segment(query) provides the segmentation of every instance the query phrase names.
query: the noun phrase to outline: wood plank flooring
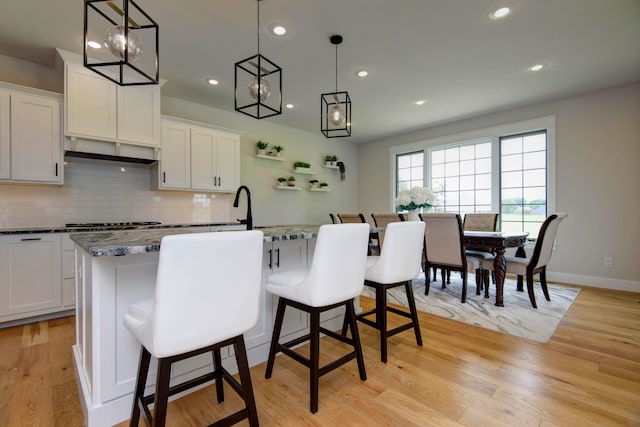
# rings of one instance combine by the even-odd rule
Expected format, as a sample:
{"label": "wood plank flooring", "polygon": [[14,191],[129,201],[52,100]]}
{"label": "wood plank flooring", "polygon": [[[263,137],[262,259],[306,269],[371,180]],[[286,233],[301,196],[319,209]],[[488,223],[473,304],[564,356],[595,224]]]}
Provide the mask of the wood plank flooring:
{"label": "wood plank flooring", "polygon": [[[316,415],[309,412],[308,369],[286,357],[277,357],[271,380],[264,380],[265,363],[251,369],[260,422],[265,426],[640,426],[640,294],[584,288],[547,344],[537,343],[422,313],[420,319],[424,347],[417,347],[411,330],[390,338],[389,363],[379,362],[378,332],[360,323],[368,380],[359,381],[355,360],[320,379],[319,411]],[[0,427],[31,426],[84,426],[73,369],[71,347],[74,340],[74,318],[70,317],[0,330]],[[216,403],[213,387],[208,387],[169,404],[168,426],[199,426],[208,424],[240,407],[241,403],[232,390],[225,385],[226,401],[220,405]],[[322,361],[345,351],[343,345],[326,338],[321,343]],[[369,307],[373,301],[362,298],[363,308]]]}

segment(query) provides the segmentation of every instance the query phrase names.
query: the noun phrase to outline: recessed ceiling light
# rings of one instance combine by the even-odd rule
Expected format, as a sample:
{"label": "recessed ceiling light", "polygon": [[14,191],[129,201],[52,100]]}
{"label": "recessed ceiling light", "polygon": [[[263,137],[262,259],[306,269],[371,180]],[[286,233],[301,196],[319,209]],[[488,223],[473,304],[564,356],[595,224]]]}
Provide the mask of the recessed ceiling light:
{"label": "recessed ceiling light", "polygon": [[367,70],[361,69],[362,70],[357,70],[355,74],[357,76],[362,78],[368,76],[368,74],[369,74]]}
{"label": "recessed ceiling light", "polygon": [[415,102],[416,103],[414,104],[419,106],[424,104],[428,101],[424,100],[419,100]]}
{"label": "recessed ceiling light", "polygon": [[536,64],[530,67],[529,68],[530,71],[539,71],[543,69],[544,67],[544,65],[542,64]]}
{"label": "recessed ceiling light", "polygon": [[269,27],[269,31],[273,34],[277,36],[282,36],[286,34],[287,30],[283,25],[279,24],[271,24]]}
{"label": "recessed ceiling light", "polygon": [[489,13],[489,18],[493,20],[497,20],[502,19],[508,16],[513,13],[514,7],[512,6],[503,6],[496,9]]}
{"label": "recessed ceiling light", "polygon": [[294,108],[294,104],[289,103],[285,105],[286,108],[290,109]]}
{"label": "recessed ceiling light", "polygon": [[209,84],[214,86],[219,84],[219,81],[215,79],[211,78],[207,79],[206,78],[206,82]]}
{"label": "recessed ceiling light", "polygon": [[101,44],[95,41],[89,41],[87,44],[88,46],[92,48],[97,49],[101,48]]}

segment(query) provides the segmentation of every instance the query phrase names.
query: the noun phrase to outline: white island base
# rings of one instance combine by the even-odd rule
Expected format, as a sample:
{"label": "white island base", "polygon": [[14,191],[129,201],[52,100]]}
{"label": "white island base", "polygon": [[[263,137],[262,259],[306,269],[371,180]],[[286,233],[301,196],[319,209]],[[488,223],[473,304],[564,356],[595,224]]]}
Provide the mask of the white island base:
{"label": "white island base", "polygon": [[[77,284],[76,343],[73,347],[74,361],[78,379],[80,398],[87,427],[111,426],[129,419],[133,398],[133,393],[140,352],[140,344],[123,326],[122,319],[130,304],[153,296],[158,262],[158,252],[137,253],[120,256],[94,256],[76,244],[76,278]],[[305,267],[313,251],[315,239],[311,238],[268,242],[264,242],[264,262],[262,286],[264,291],[265,276],[275,271]],[[263,291],[261,295],[259,320],[256,326],[245,334],[245,339],[250,367],[267,360],[277,299]],[[172,373],[173,381],[179,382],[196,377],[212,369],[211,356],[204,354],[175,364]],[[288,309],[281,339],[290,339],[305,334],[308,322],[306,313]],[[333,330],[341,329],[342,322],[342,311],[328,312],[322,325]],[[238,372],[228,346],[222,353],[223,363],[231,373]],[[151,392],[155,384],[155,360],[152,360],[147,392]],[[211,282],[215,285],[215,271]]]}

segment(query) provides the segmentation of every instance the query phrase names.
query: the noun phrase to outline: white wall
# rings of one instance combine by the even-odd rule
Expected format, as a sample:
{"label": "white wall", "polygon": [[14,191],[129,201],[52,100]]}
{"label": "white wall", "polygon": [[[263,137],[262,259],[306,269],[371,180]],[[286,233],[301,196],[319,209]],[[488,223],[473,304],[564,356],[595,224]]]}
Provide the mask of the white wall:
{"label": "white wall", "polygon": [[[554,254],[549,269],[549,278],[565,282],[640,292],[640,265],[637,261],[637,244],[640,240],[640,228],[637,220],[640,210],[640,81],[632,84],[522,107],[447,124],[359,146],[358,155],[360,169],[358,190],[359,210],[363,212],[385,211],[390,209],[389,160],[390,147],[527,119],[556,114],[556,193],[557,211],[570,214],[559,229],[557,250]],[[604,257],[613,257],[613,268],[604,268],[603,263]]]}

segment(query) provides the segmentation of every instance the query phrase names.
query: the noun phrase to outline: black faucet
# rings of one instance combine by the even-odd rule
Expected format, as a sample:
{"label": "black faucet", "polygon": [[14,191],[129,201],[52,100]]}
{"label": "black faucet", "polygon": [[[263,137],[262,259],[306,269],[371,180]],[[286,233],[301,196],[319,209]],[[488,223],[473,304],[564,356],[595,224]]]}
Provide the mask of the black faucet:
{"label": "black faucet", "polygon": [[242,190],[246,190],[247,198],[247,215],[245,220],[237,220],[242,224],[247,224],[246,230],[253,230],[253,221],[251,207],[251,198],[250,191],[248,187],[242,184],[237,190],[234,202],[232,206],[237,208],[239,203],[239,197]]}

